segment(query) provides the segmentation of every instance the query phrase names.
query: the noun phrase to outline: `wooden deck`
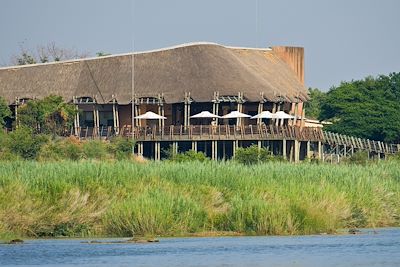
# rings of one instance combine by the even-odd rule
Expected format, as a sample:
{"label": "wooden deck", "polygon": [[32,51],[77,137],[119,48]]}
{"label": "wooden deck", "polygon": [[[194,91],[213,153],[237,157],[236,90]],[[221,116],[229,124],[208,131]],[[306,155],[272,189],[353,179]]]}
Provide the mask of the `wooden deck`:
{"label": "wooden deck", "polygon": [[289,140],[303,141],[320,142],[325,146],[328,153],[344,156],[350,155],[359,150],[367,151],[372,153],[393,154],[400,152],[400,144],[390,144],[378,141],[353,137],[324,131],[320,128],[299,127],[291,126],[259,125],[248,125],[244,126],[226,125],[218,125],[214,126],[208,125],[192,125],[190,126],[180,126],[152,127],[134,127],[134,129],[128,126],[122,127],[116,131],[111,127],[101,127],[98,129],[88,127],[76,129],[77,135],[81,138],[108,138],[117,134],[128,137],[132,137],[138,142],[160,142],[167,141],[171,142],[186,141],[217,141],[221,140],[240,141]]}

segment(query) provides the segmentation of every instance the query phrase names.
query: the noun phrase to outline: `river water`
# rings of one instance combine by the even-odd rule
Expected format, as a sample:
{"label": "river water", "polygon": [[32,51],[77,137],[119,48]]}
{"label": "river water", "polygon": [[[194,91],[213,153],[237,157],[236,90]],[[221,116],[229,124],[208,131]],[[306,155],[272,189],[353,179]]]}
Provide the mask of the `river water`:
{"label": "river water", "polygon": [[[400,266],[400,229],[378,229],[375,233],[371,230],[362,230],[363,234],[355,235],[331,235],[268,237],[227,237],[205,238],[170,238],[160,239],[160,243],[136,244],[93,244],[81,243],[85,240],[27,240],[24,244],[16,245],[0,245],[0,266],[32,266],[36,265],[51,266],[197,266],[275,266],[280,267],[293,266],[297,267],[322,266],[375,266],[396,267]],[[103,241],[111,241],[116,239],[96,239]]]}

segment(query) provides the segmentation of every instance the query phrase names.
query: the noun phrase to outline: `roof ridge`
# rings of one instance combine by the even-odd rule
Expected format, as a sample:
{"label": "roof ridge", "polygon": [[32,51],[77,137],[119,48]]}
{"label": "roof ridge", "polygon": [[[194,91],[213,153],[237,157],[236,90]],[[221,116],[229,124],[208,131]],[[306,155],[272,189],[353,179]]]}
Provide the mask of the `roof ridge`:
{"label": "roof ridge", "polygon": [[0,70],[12,70],[24,68],[53,65],[62,64],[68,64],[94,60],[108,58],[124,56],[145,54],[166,51],[186,47],[204,45],[213,45],[222,47],[230,49],[256,50],[263,51],[269,51],[273,49],[269,48],[270,47],[262,48],[243,47],[237,46],[227,46],[212,42],[189,42],[177,45],[161,48],[150,50],[141,51],[116,54],[106,55],[108,56],[82,58],[59,61],[32,64],[22,65],[16,65],[12,66],[0,67]]}

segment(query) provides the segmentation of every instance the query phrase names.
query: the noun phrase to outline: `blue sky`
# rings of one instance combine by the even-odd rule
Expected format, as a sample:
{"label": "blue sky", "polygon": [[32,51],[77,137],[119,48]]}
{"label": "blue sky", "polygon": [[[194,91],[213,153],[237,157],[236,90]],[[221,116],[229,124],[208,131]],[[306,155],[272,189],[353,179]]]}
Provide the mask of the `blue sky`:
{"label": "blue sky", "polygon": [[134,0],[81,0],[0,0],[0,64],[5,65],[9,63],[12,55],[18,54],[21,44],[32,51],[39,45],[55,42],[59,47],[72,48],[95,55],[96,52],[103,51],[114,54],[133,51],[132,39],[134,35],[136,51],[149,50],[189,42],[206,41],[235,46],[264,47],[280,45],[304,46],[306,55],[306,85],[326,90],[344,80],[359,79],[369,75],[387,74],[400,71],[400,17],[398,13],[400,9],[400,1],[394,0],[302,0],[282,0],[278,1],[260,0],[227,0]]}

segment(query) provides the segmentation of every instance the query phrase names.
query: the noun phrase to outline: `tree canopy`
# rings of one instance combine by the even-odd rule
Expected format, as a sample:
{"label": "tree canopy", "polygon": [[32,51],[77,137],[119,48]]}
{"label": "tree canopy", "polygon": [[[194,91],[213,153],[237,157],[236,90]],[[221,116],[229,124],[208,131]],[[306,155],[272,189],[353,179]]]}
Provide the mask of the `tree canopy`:
{"label": "tree canopy", "polygon": [[72,127],[74,116],[76,112],[75,106],[64,102],[61,96],[50,96],[40,100],[32,100],[23,105],[18,108],[18,122],[20,126],[32,129],[36,132],[62,135],[64,130]]}
{"label": "tree canopy", "polygon": [[387,76],[383,75],[376,77],[368,77],[362,80],[357,80],[349,82],[343,82],[337,87],[331,88],[321,102],[319,119],[333,121],[332,125],[327,126],[327,130],[336,132],[380,141],[393,142],[400,142],[400,73],[393,73]]}
{"label": "tree canopy", "polygon": [[10,118],[12,114],[6,101],[4,98],[0,97],[0,127],[4,127],[5,125],[6,118]]}
{"label": "tree canopy", "polygon": [[326,93],[325,93],[321,91],[317,88],[309,88],[309,93],[310,99],[309,101],[305,103],[305,107],[306,113],[308,118],[318,119],[320,116],[321,109],[321,105],[324,101],[326,97]]}

